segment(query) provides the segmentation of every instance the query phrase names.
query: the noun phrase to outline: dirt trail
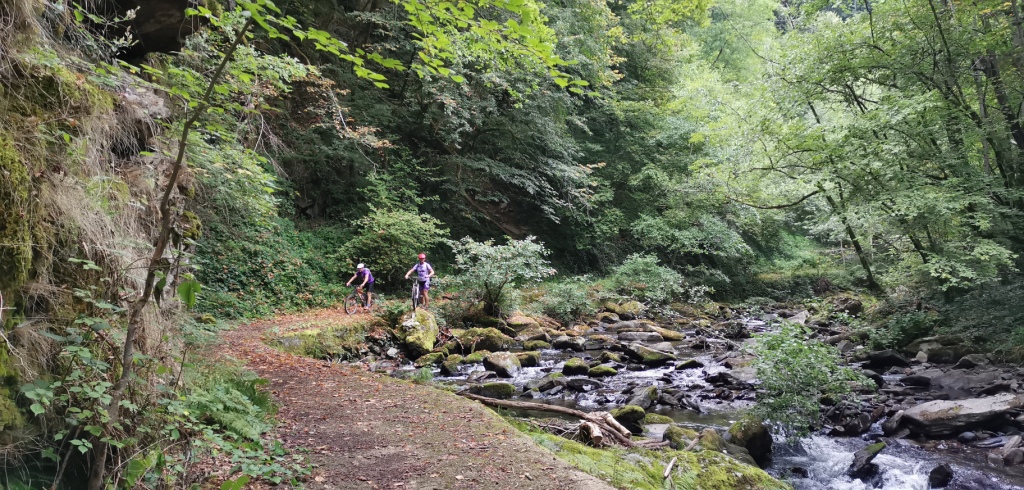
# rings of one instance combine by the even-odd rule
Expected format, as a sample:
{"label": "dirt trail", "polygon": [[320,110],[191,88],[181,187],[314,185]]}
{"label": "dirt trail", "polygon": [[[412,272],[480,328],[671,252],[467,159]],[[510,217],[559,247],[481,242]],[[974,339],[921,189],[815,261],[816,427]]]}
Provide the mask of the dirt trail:
{"label": "dirt trail", "polygon": [[348,366],[340,366],[277,351],[262,342],[269,328],[278,333],[307,328],[310,322],[327,320],[337,325],[367,319],[334,310],[318,310],[244,325],[224,333],[222,353],[245,362],[248,367],[270,381],[270,390],[280,406],[277,434],[287,448],[305,448],[315,469],[305,487],[312,489],[544,489],[610,489],[607,484],[568,465],[513,428],[484,406],[449,393]]}

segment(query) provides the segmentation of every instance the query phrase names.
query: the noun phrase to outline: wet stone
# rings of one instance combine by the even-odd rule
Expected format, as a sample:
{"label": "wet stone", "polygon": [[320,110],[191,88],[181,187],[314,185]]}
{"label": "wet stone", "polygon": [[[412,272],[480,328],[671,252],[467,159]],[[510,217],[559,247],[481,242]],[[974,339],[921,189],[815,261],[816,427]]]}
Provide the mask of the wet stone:
{"label": "wet stone", "polygon": [[703,363],[695,359],[687,359],[678,364],[676,367],[677,370],[683,370],[701,368],[706,366]]}
{"label": "wet stone", "polygon": [[592,379],[586,378],[573,378],[565,381],[565,387],[574,391],[581,392],[590,392],[605,387],[602,383]]}
{"label": "wet stone", "polygon": [[950,464],[943,463],[932,469],[929,473],[929,488],[943,488],[949,485],[953,478],[954,474]]}

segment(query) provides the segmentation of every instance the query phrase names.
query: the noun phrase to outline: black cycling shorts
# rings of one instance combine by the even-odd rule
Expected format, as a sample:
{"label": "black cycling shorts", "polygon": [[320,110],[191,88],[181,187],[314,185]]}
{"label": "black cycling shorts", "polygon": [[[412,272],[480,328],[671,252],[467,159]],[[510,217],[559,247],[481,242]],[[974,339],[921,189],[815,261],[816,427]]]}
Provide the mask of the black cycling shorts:
{"label": "black cycling shorts", "polygon": [[375,283],[371,282],[363,286],[363,290],[370,293],[374,292],[374,284]]}

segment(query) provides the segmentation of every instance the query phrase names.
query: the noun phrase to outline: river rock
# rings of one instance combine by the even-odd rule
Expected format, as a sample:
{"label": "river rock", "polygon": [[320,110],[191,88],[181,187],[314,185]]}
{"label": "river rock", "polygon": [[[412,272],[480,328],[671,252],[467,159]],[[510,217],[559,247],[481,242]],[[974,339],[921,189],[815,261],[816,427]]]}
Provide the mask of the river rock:
{"label": "river rock", "polygon": [[859,299],[847,296],[840,296],[833,299],[832,302],[834,311],[846,312],[848,314],[852,316],[858,316],[863,310],[863,304]]}
{"label": "river rock", "polygon": [[611,302],[607,302],[603,305],[606,310],[616,313],[621,320],[632,320],[638,318],[644,310],[643,305],[637,301],[630,301],[624,303],[618,304]]}
{"label": "river rock", "polygon": [[854,456],[854,460],[847,471],[848,476],[867,482],[878,473],[878,466],[871,461],[887,446],[883,441],[869,446],[856,452]]}
{"label": "river rock", "polygon": [[706,428],[700,432],[700,442],[697,444],[702,448],[711,451],[720,452],[724,450],[726,446],[726,443],[722,436],[714,429],[710,428]]}
{"label": "river rock", "polygon": [[696,359],[687,359],[676,365],[676,370],[683,370],[701,368],[706,366],[703,363]]}
{"label": "river rock", "polygon": [[622,332],[618,334],[618,340],[631,342],[635,341],[650,342],[661,342],[665,339],[660,334],[653,332]]}
{"label": "river rock", "polygon": [[685,339],[685,335],[681,332],[676,331],[654,325],[649,325],[649,327],[653,332],[657,333],[666,340],[671,341],[679,341]]}
{"label": "river rock", "polygon": [[523,351],[515,354],[519,361],[522,367],[536,367],[540,365],[540,360],[541,356],[539,351]]}
{"label": "river rock", "polygon": [[726,441],[746,449],[758,466],[764,468],[770,463],[773,446],[773,440],[769,428],[762,421],[745,417],[731,425],[726,435]]}
{"label": "river rock", "polygon": [[1002,380],[1002,373],[998,371],[990,371],[971,375],[969,371],[953,369],[948,370],[930,369],[918,373],[918,375],[930,378],[932,387],[947,388],[961,390],[979,390],[991,384]]}
{"label": "river rock", "polygon": [[978,440],[978,435],[974,432],[969,431],[965,431],[958,435],[957,438],[958,441],[964,444],[968,444],[974,442]]}
{"label": "river rock", "polygon": [[1024,395],[1002,394],[991,397],[967,399],[958,401],[936,400],[912,407],[904,412],[904,420],[907,426],[912,432],[931,437],[941,437],[948,436],[995,421],[1011,411],[1024,407]]}
{"label": "river rock", "polygon": [[515,376],[521,368],[521,364],[518,358],[515,354],[507,352],[493,352],[485,357],[483,361],[484,369],[493,371],[500,377],[510,378]]}
{"label": "river rock", "polygon": [[432,350],[439,331],[436,319],[429,311],[418,309],[404,316],[395,333],[404,344],[410,358],[418,358],[428,353]]}
{"label": "river rock", "polygon": [[682,408],[692,410],[698,413],[704,413],[703,409],[699,402],[694,398],[690,396],[685,393],[679,393],[676,397],[677,402],[681,409]]}
{"label": "river rock", "polygon": [[881,388],[884,384],[884,380],[882,376],[876,372],[868,369],[865,369],[860,372],[866,377],[871,380],[876,384],[876,388]]}
{"label": "river rock", "polygon": [[601,312],[596,315],[597,321],[602,323],[611,324],[618,323],[620,320],[619,316],[613,312]]}
{"label": "river rock", "polygon": [[674,425],[670,425],[664,432],[662,440],[664,441],[668,441],[670,448],[677,450],[682,450],[688,447],[689,445],[698,435],[695,431]]}
{"label": "river rock", "polygon": [[568,376],[586,375],[590,368],[582,358],[571,358],[564,363],[562,373]]}
{"label": "river rock", "polygon": [[471,373],[467,376],[467,382],[472,383],[478,383],[485,380],[490,379],[497,378],[497,374],[492,371],[488,371],[475,371]]}
{"label": "river rock", "polygon": [[510,317],[505,320],[505,322],[514,332],[521,332],[531,327],[536,328],[541,327],[538,321],[520,312],[514,312]]}
{"label": "river rock", "polygon": [[516,342],[511,338],[494,328],[470,328],[457,336],[462,346],[469,352],[473,352],[483,350],[494,352],[510,349]]}
{"label": "river rock", "polygon": [[547,329],[537,326],[539,327],[530,327],[520,332],[516,335],[515,340],[520,342],[541,341],[549,343],[551,341],[551,337]]}
{"label": "river rock", "polygon": [[929,488],[943,488],[948,486],[952,480],[954,475],[953,471],[950,465],[946,463],[942,463],[934,468],[929,472]]}
{"label": "river rock", "polygon": [[659,394],[657,386],[648,386],[646,387],[640,387],[633,391],[632,396],[626,404],[640,407],[646,410],[652,406],[657,399]]}
{"label": "river rock", "polygon": [[566,381],[564,375],[556,372],[557,373],[550,373],[540,378],[537,378],[529,381],[525,384],[525,388],[529,390],[536,390],[541,392],[545,392],[559,386],[564,386]]}
{"label": "river rock", "polygon": [[965,356],[964,356],[954,365],[954,369],[970,369],[975,367],[988,365],[988,356],[984,354],[970,354]]}
{"label": "river rock", "polygon": [[904,411],[900,410],[886,420],[882,424],[882,428],[884,436],[890,436],[896,433],[901,427]]}
{"label": "river rock", "polygon": [[956,362],[967,354],[972,353],[973,349],[965,345],[958,345],[954,346],[945,346],[932,348],[926,351],[922,350],[925,355],[925,361],[934,364],[950,364]]}
{"label": "river rock", "polygon": [[570,350],[581,352],[585,350],[586,339],[582,337],[570,337],[565,335],[561,335],[552,340],[552,348]]}
{"label": "river rock", "polygon": [[432,366],[440,364],[444,359],[444,354],[439,352],[425,354],[414,361],[414,367],[420,368],[428,366]]}
{"label": "river rock", "polygon": [[888,348],[887,350],[877,351],[867,354],[867,361],[866,366],[870,368],[883,369],[894,366],[899,366],[906,367],[910,365],[909,361],[894,350]]}
{"label": "river rock", "polygon": [[588,377],[596,378],[616,376],[617,370],[615,368],[608,366],[600,365],[589,369],[587,373]]}
{"label": "river rock", "polygon": [[1024,464],[1024,449],[1019,448],[1015,448],[1004,452],[1003,457],[1003,464],[1007,466],[1015,466],[1019,465]]}
{"label": "river rock", "polygon": [[622,359],[619,354],[608,351],[603,351],[598,358],[600,362],[605,363],[621,363]]}
{"label": "river rock", "polygon": [[529,340],[524,343],[524,349],[528,351],[536,351],[551,348],[551,344],[545,341],[541,340]]}
{"label": "river rock", "polygon": [[905,376],[899,379],[899,382],[905,386],[927,387],[931,385],[932,381],[930,377],[918,375],[912,375],[908,376]]}
{"label": "river rock", "polygon": [[479,384],[470,386],[469,391],[474,394],[490,398],[504,399],[511,398],[515,391],[515,386],[507,382],[491,382],[489,383]]}
{"label": "river rock", "polygon": [[589,378],[574,378],[572,379],[567,379],[564,384],[566,388],[578,392],[587,393],[604,387],[603,383]]}
{"label": "river rock", "polygon": [[638,343],[630,343],[623,346],[624,352],[630,357],[645,365],[652,366],[659,366],[675,360],[676,356],[666,352],[656,350]]}
{"label": "river rock", "polygon": [[1003,486],[991,480],[986,476],[979,474],[966,474],[955,479],[946,490],[1003,490]]}
{"label": "river rock", "polygon": [[443,376],[451,376],[457,374],[459,366],[464,362],[464,357],[458,354],[452,354],[445,359],[441,364],[440,371]]}

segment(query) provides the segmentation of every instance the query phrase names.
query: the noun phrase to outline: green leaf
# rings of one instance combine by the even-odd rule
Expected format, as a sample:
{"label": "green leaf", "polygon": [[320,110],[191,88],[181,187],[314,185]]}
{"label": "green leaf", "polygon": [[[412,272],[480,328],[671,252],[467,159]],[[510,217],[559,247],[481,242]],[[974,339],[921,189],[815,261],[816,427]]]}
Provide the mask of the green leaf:
{"label": "green leaf", "polygon": [[197,300],[197,296],[201,291],[201,286],[199,282],[192,280],[185,281],[180,284],[177,289],[179,297],[186,305],[190,309],[194,307]]}

